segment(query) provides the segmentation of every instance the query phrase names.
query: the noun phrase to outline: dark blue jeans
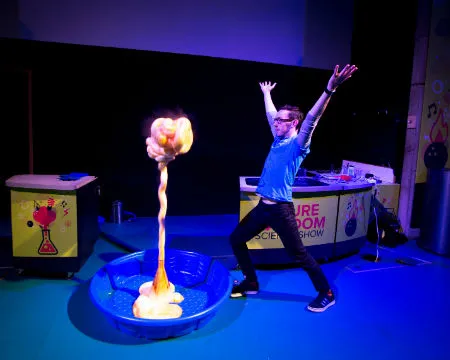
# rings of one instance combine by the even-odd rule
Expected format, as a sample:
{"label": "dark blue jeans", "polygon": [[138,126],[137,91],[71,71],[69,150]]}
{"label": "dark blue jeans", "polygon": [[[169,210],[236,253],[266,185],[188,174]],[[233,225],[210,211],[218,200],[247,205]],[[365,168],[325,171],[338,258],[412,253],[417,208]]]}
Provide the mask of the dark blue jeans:
{"label": "dark blue jeans", "polygon": [[300,237],[295,217],[295,212],[293,202],[270,204],[266,204],[260,200],[257,206],[248,213],[235,228],[230,237],[230,243],[239,265],[245,277],[250,281],[256,281],[257,277],[250,257],[248,248],[246,243],[268,226],[269,226],[277,233],[287,252],[293,259],[297,263],[306,271],[312,282],[315,288],[319,292],[325,292],[329,290],[330,286],[320,266],[315,260],[307,251]]}

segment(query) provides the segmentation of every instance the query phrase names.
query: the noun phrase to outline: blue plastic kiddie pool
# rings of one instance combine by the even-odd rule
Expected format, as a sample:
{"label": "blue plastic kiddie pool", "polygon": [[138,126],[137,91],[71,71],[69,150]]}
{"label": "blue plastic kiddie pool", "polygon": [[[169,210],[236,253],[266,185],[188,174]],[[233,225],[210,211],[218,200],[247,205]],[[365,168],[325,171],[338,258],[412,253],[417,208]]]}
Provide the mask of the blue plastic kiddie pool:
{"label": "blue plastic kiddie pool", "polygon": [[130,254],[117,259],[105,265],[93,276],[90,286],[90,295],[93,302],[106,316],[113,325],[121,331],[134,336],[150,339],[163,339],[185,335],[206,325],[215,315],[223,303],[230,295],[232,284],[230,273],[220,262],[208,256],[198,253],[174,249],[166,249],[165,258],[165,267],[169,281],[175,285],[176,292],[183,294],[184,300],[180,305],[183,310],[182,317],[173,319],[149,320],[134,317],[132,310],[133,303],[139,295],[139,288],[144,282],[152,281],[157,269],[158,259],[158,249],[152,249]]}

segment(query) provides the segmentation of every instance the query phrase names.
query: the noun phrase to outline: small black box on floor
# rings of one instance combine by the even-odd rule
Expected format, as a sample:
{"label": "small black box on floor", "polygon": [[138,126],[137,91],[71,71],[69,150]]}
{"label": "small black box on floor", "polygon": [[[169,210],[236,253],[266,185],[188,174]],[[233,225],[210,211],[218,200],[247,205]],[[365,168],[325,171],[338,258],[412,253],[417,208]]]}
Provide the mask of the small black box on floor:
{"label": "small black box on floor", "polygon": [[16,175],[6,181],[6,185],[10,188],[11,198],[12,248],[14,268],[27,271],[34,271],[38,273],[71,273],[78,272],[92,253],[94,244],[99,235],[98,214],[98,193],[97,178],[92,176],[83,176],[79,178],[66,180],[58,175],[30,175]]}

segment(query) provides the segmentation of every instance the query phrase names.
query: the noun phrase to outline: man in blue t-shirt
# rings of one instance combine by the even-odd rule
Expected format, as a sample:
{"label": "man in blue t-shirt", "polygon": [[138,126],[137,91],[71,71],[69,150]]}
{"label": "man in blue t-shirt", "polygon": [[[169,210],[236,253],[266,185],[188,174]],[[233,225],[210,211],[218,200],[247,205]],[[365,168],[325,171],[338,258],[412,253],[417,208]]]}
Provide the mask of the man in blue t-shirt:
{"label": "man in blue t-shirt", "polygon": [[[296,221],[294,207],[292,200],[292,188],[298,169],[310,150],[311,137],[316,126],[337,87],[349,78],[358,68],[353,65],[347,65],[340,71],[337,65],[324,91],[305,118],[302,112],[296,107],[286,105],[277,111],[271,99],[271,91],[276,85],[269,82],[260,83],[261,89],[263,93],[267,117],[274,137],[274,141],[265,162],[263,171],[256,192],[260,198],[259,204],[245,216],[230,236],[230,242],[236,258],[245,278],[242,282],[234,284],[231,297],[240,297],[249,294],[256,294],[259,290],[259,285],[246,243],[263,230],[269,226],[277,233],[286,250],[294,259],[308,274],[319,296],[309,304],[308,309],[315,312],[322,312],[335,303],[335,298],[327,279],[319,265],[312,256],[308,253],[301,240]],[[297,133],[297,127],[301,124],[300,129]]]}

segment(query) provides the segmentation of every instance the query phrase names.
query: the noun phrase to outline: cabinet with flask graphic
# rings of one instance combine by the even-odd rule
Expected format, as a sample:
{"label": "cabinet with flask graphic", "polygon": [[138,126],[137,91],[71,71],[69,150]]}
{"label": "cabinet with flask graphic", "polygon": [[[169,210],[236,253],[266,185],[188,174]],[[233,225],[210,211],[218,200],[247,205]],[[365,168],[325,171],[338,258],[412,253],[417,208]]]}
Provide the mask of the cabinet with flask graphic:
{"label": "cabinet with flask graphic", "polygon": [[78,272],[92,253],[95,242],[99,236],[98,215],[98,189],[97,178],[92,176],[84,176],[71,180],[63,180],[59,175],[39,175],[28,174],[14,176],[6,181],[6,186],[10,187],[11,202],[12,249],[13,266],[20,271],[34,271],[48,273],[72,274]]}

